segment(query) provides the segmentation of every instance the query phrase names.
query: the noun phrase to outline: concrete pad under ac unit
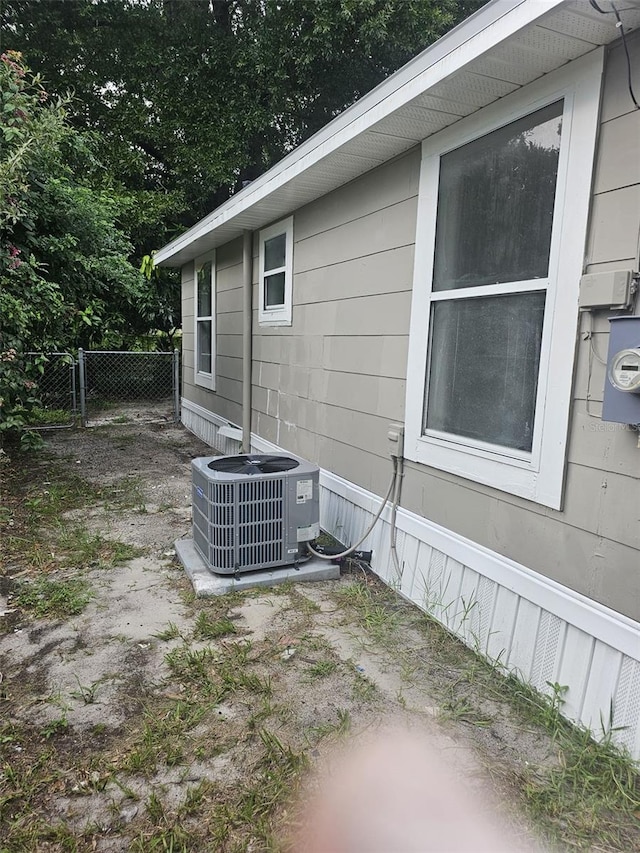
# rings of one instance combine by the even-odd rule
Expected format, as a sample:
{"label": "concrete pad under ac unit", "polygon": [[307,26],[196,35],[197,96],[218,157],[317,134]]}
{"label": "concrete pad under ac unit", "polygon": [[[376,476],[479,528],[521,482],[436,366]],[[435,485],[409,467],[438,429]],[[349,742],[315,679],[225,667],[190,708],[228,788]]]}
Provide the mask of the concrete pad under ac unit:
{"label": "concrete pad under ac unit", "polygon": [[217,575],[211,572],[198,552],[191,538],[177,539],[175,543],[176,554],[191,581],[196,597],[210,597],[257,587],[269,587],[288,581],[295,582],[332,580],[340,577],[340,566],[314,557],[296,567],[290,565],[272,569],[247,572],[239,575]]}

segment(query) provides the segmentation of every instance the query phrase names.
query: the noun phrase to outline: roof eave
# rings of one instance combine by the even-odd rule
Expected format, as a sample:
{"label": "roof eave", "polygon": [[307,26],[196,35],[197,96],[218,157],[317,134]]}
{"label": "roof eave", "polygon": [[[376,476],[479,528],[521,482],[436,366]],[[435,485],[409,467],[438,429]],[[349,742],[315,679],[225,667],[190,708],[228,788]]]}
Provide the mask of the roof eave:
{"label": "roof eave", "polygon": [[[436,119],[432,126],[437,130],[484,106],[481,99],[476,103],[458,104],[454,97],[442,98],[443,86],[455,95],[456,80],[464,84],[465,69],[478,67],[478,62],[508,50],[510,44],[526,27],[534,27],[544,18],[571,4],[571,0],[494,0],[483,7],[408,63],[290,153],[264,174],[156,253],[155,264],[178,267],[211,250],[240,236],[244,230],[255,230],[289,214],[294,210],[364,173],[419,143],[429,132],[397,137],[386,131],[387,126],[408,110],[417,111],[428,127],[432,115]],[[505,75],[500,70],[491,77],[484,77],[481,70],[470,72],[474,79],[491,81],[495,89],[486,104],[529,82],[513,82],[518,64],[514,62],[510,83],[499,79]],[[558,65],[573,59],[581,49],[580,40],[566,36],[566,57],[561,46],[553,61]],[[532,50],[532,79],[546,73],[545,59]],[[598,45],[595,36],[591,43],[584,42],[584,53]],[[427,105],[435,101],[439,109]]]}

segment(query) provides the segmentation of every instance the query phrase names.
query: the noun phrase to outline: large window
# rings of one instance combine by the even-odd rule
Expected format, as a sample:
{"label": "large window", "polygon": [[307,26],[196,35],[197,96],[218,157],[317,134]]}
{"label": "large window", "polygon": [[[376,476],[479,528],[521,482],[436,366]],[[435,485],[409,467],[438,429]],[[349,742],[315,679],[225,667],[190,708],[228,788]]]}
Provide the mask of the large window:
{"label": "large window", "polygon": [[195,361],[194,374],[196,384],[214,390],[215,386],[215,256],[210,256],[196,261],[195,270]]}
{"label": "large window", "polygon": [[423,143],[407,396],[407,455],[413,459],[558,508],[560,504],[576,324],[577,294],[582,267],[596,127],[601,58],[588,57]]}
{"label": "large window", "polygon": [[260,232],[259,251],[259,321],[261,325],[291,325],[292,319],[293,244],[293,219],[290,217]]}
{"label": "large window", "polygon": [[509,448],[532,451],[540,357],[561,136],[561,100],[440,157],[431,320],[431,336],[425,428]]}

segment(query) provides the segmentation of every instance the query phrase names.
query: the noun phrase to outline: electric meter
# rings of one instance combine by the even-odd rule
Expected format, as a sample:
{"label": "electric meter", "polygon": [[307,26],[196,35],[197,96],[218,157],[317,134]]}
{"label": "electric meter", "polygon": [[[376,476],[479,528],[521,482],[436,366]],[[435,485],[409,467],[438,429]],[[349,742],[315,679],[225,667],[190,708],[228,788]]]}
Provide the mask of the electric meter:
{"label": "electric meter", "polygon": [[609,364],[609,379],[614,388],[620,391],[640,394],[640,347],[634,347],[621,350],[612,357]]}
{"label": "electric meter", "polygon": [[602,420],[636,426],[640,429],[640,315],[624,315],[610,318],[610,331],[607,363],[608,367],[607,380],[604,385]]}

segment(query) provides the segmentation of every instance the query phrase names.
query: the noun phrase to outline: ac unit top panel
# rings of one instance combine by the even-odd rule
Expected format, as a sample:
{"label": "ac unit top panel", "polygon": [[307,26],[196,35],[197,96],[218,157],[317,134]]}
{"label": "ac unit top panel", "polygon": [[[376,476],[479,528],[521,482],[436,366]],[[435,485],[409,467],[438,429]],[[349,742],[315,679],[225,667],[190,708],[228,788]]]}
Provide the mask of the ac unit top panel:
{"label": "ac unit top panel", "polygon": [[[245,479],[277,477],[294,477],[317,474],[319,468],[306,461],[285,453],[273,453],[268,455],[258,454],[247,454],[235,457],[222,456],[200,457],[192,460],[192,467],[201,473],[207,480],[234,482]],[[216,465],[227,470],[216,470]]]}

